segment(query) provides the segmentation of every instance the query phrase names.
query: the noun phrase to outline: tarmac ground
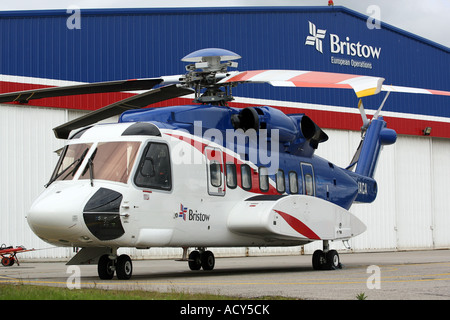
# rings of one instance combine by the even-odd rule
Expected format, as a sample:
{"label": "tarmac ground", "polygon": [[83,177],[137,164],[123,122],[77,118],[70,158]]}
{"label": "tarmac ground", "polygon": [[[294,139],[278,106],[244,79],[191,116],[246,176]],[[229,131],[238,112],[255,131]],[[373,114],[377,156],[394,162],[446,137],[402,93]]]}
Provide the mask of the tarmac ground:
{"label": "tarmac ground", "polygon": [[132,290],[200,292],[232,296],[238,296],[250,299],[263,296],[282,296],[294,299],[317,300],[355,300],[358,294],[364,293],[368,300],[450,300],[450,250],[429,250],[425,251],[410,251],[366,253],[340,253],[342,269],[318,271],[312,269],[311,255],[216,258],[214,271],[191,271],[186,262],[178,262],[171,260],[133,260],[133,277],[129,280],[119,280],[115,277],[111,280],[102,280],[98,278],[96,265],[66,266],[64,262],[22,262],[9,267],[0,266],[0,283],[43,285],[76,288],[94,288]]}

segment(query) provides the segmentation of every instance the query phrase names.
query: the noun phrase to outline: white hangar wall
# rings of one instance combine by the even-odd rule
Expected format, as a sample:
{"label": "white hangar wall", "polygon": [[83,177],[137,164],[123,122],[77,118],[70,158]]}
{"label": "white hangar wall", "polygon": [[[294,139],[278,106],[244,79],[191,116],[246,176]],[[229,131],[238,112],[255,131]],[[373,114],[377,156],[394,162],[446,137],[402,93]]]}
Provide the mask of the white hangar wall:
{"label": "white hangar wall", "polygon": [[[450,248],[450,189],[447,184],[450,174],[450,140],[426,137],[399,136],[396,145],[384,147],[375,176],[379,191],[377,199],[371,204],[355,204],[351,209],[367,226],[367,232],[350,240],[348,244],[355,251],[399,250],[445,248]],[[72,248],[48,248],[53,247],[42,241],[30,230],[25,217],[33,201],[43,189],[51,174],[58,158],[54,151],[62,147],[64,142],[54,137],[52,128],[84,113],[83,111],[10,105],[0,105],[0,144],[1,148],[0,167],[1,172],[0,189],[0,244],[17,246],[22,245],[27,248],[46,249],[22,254],[20,258],[67,259],[74,254]],[[340,130],[325,130],[331,139],[320,146],[316,154],[328,159],[336,165],[345,167],[351,159],[360,139],[360,133]],[[301,252],[310,253],[321,246],[321,242],[315,242],[304,247],[276,248],[214,248],[216,256],[274,254],[297,254]],[[136,258],[165,258],[180,257],[181,248],[153,248],[149,250],[121,249]],[[346,251],[346,247],[340,241],[330,244],[336,249]]]}
{"label": "white hangar wall", "polygon": [[[349,241],[350,245],[356,250],[394,250],[434,248],[450,248],[450,235],[448,231],[450,227],[450,189],[445,187],[450,176],[450,140],[446,139],[414,136],[399,136],[395,145],[385,146],[382,152],[375,175],[378,185],[379,192],[376,200],[371,204],[354,204],[350,210],[359,217],[367,226],[367,232]],[[333,130],[326,130],[331,139],[317,153],[322,156],[333,161],[336,165],[345,166],[359,143],[360,133],[356,132]]]}

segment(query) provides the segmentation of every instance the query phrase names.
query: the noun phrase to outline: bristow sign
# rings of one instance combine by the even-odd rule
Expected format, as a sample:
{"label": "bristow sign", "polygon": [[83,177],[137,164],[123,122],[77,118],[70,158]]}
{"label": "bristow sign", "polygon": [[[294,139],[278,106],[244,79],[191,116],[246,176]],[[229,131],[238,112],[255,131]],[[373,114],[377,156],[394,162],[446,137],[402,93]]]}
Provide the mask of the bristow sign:
{"label": "bristow sign", "polygon": [[[331,63],[343,66],[348,66],[372,69],[372,62],[363,60],[355,60],[346,56],[370,59],[380,59],[381,47],[376,47],[358,42],[357,43],[351,42],[349,36],[345,37],[345,41],[341,41],[340,37],[336,34],[330,34],[330,53],[344,55],[339,57],[331,56]],[[306,38],[305,45],[314,46],[318,52],[323,53],[323,47],[322,40],[325,39],[327,30],[316,28],[315,24],[309,21],[309,34]]]}

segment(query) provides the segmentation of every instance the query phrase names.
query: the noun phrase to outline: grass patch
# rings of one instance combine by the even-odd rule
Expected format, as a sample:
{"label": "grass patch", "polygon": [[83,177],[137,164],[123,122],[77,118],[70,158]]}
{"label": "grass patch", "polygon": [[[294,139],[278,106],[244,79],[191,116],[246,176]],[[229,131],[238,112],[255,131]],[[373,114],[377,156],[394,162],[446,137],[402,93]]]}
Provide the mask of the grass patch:
{"label": "grass patch", "polygon": [[[71,290],[64,287],[59,287],[41,286],[17,284],[0,284],[0,300],[247,300],[248,298],[209,294],[197,293],[175,292],[161,292],[134,290],[127,291],[123,290],[87,289]],[[289,300],[288,298],[282,297],[273,297],[263,296],[265,297],[253,298],[250,299],[271,300]]]}
{"label": "grass patch", "polygon": [[367,297],[364,292],[357,294],[356,297],[357,300],[366,300],[367,298]]}

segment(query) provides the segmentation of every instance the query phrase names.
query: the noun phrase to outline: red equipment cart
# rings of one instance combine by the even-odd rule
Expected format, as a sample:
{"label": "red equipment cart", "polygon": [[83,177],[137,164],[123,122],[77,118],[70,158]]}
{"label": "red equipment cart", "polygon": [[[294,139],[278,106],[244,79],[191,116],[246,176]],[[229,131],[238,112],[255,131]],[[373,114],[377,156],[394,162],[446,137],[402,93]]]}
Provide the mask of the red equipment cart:
{"label": "red equipment cart", "polygon": [[11,266],[16,262],[18,266],[19,264],[20,266],[19,261],[16,255],[18,253],[30,251],[34,251],[36,249],[27,249],[23,246],[19,246],[15,248],[12,246],[7,247],[4,243],[0,247],[1,264],[4,266]]}

